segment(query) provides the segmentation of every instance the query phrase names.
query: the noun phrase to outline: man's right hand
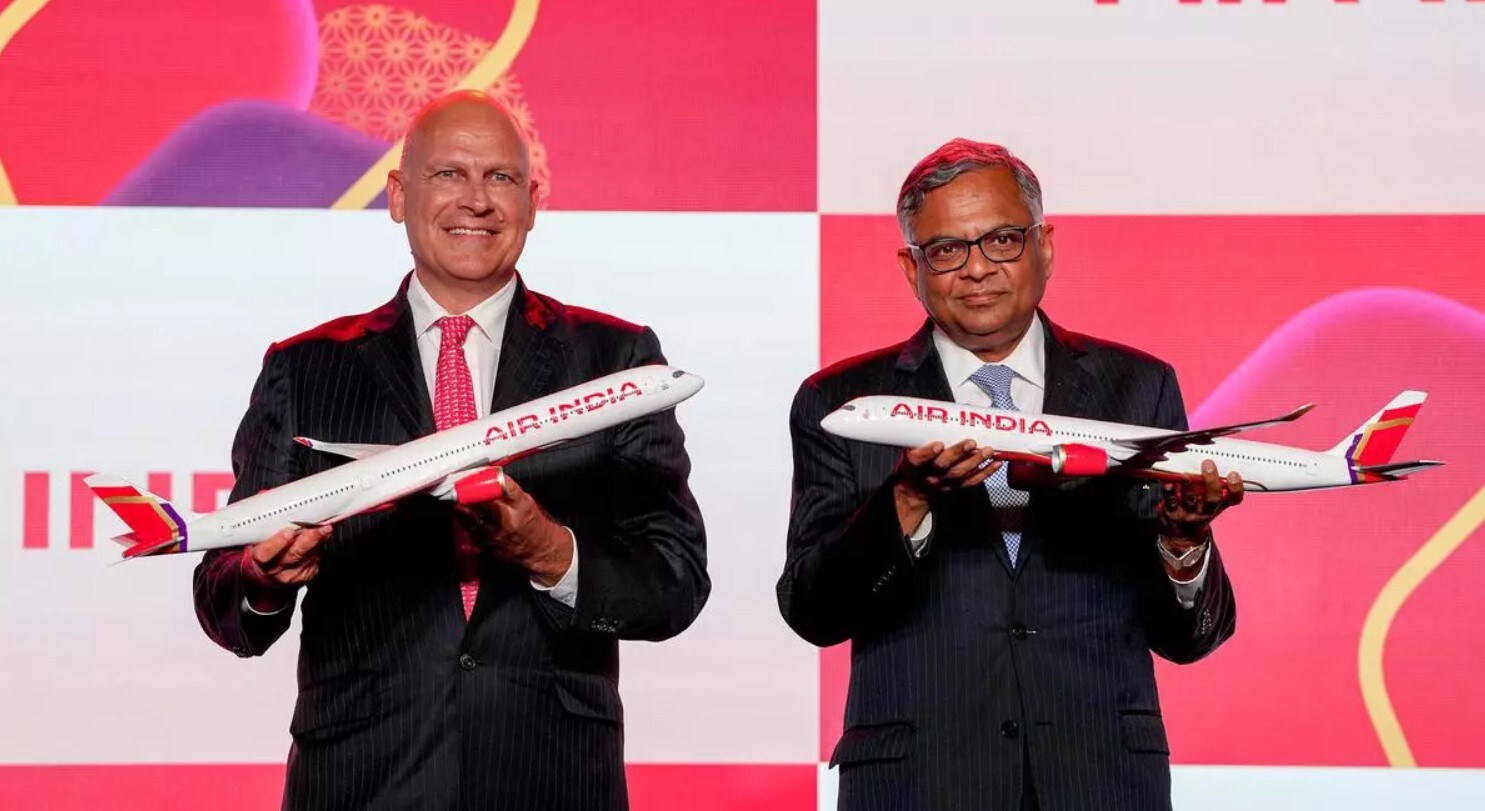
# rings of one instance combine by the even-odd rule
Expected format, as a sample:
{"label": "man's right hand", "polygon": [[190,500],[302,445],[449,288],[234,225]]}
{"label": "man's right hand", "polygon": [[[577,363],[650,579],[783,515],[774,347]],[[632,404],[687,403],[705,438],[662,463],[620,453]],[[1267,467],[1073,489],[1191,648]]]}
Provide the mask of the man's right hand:
{"label": "man's right hand", "polygon": [[293,599],[296,589],[316,577],[323,550],[321,544],[330,536],[332,529],[328,524],[312,528],[290,527],[280,531],[266,540],[244,549],[242,571],[244,579],[244,594],[250,606],[261,613],[272,613],[283,609]]}
{"label": "man's right hand", "polygon": [[979,486],[1000,467],[1001,463],[992,460],[994,450],[989,447],[978,448],[972,439],[948,446],[937,442],[905,451],[896,471],[894,490],[896,508],[903,534],[911,536],[929,512],[931,499],[934,495]]}

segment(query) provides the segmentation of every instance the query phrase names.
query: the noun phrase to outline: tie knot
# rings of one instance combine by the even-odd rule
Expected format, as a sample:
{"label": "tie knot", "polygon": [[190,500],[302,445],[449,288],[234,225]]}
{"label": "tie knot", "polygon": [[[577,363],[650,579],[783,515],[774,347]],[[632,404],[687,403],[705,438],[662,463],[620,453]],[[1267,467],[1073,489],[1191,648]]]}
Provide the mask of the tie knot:
{"label": "tie knot", "polygon": [[1010,386],[1015,374],[1011,367],[995,364],[986,364],[971,375],[970,380],[974,383],[991,398],[993,407],[1004,410],[1016,410],[1010,394]]}
{"label": "tie knot", "polygon": [[451,344],[457,347],[462,347],[465,339],[475,324],[473,318],[467,315],[447,316],[439,319],[435,324],[441,329],[441,344]]}

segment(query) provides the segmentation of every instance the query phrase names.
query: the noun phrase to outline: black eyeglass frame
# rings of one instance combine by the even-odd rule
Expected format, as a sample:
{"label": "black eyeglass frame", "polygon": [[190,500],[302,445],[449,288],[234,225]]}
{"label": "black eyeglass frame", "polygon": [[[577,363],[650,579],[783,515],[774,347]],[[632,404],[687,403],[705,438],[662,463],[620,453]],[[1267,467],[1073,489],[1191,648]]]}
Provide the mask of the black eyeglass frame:
{"label": "black eyeglass frame", "polygon": [[[978,246],[982,255],[990,262],[1000,264],[1017,261],[1022,257],[1029,240],[1027,233],[1043,226],[1045,222],[1036,222],[1026,226],[1005,226],[991,230],[974,240],[968,240],[953,238],[943,238],[932,240],[921,245],[906,242],[906,247],[917,252],[922,259],[923,265],[932,273],[940,274],[956,272],[962,269],[968,263],[970,256],[969,246],[972,244]],[[963,261],[955,267],[942,269],[934,267],[927,257],[925,247],[955,243],[965,247]],[[985,246],[985,240],[999,234],[1010,232],[1018,234],[1021,240],[1020,250],[1013,257],[998,259],[991,257]]]}

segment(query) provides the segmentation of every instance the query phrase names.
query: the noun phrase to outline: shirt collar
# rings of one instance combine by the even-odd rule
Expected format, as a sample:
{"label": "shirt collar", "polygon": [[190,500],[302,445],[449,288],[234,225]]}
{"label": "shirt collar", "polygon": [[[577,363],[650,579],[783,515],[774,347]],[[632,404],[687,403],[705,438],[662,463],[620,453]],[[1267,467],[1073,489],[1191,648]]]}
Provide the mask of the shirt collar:
{"label": "shirt collar", "polygon": [[[998,363],[1010,368],[1017,376],[1039,388],[1045,389],[1045,329],[1038,314],[1010,355]],[[986,364],[972,352],[958,345],[935,324],[932,336],[946,377],[953,388],[969,382],[971,376]]]}
{"label": "shirt collar", "polygon": [[[514,295],[516,286],[514,273],[511,279],[498,291],[465,313],[473,319],[477,327],[488,338],[493,341],[503,334],[504,326]],[[438,320],[451,314],[436,302],[419,280],[417,273],[413,272],[408,287],[407,297],[416,336],[421,336],[435,325]]]}

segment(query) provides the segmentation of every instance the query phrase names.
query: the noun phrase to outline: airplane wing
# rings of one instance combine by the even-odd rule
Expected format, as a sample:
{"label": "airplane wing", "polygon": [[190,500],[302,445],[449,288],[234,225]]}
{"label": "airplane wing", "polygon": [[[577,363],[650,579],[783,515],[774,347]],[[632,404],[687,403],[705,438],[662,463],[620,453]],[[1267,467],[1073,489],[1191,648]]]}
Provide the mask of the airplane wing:
{"label": "airplane wing", "polygon": [[353,459],[360,459],[380,452],[396,446],[391,445],[344,443],[335,443],[325,442],[305,437],[294,437],[295,441],[304,446],[323,452]]}
{"label": "airplane wing", "polygon": [[1272,419],[1205,429],[1114,440],[1113,444],[1136,451],[1139,462],[1159,461],[1165,454],[1185,451],[1192,446],[1208,445],[1215,439],[1248,430],[1290,422],[1302,416],[1315,406],[1311,403],[1302,406],[1282,416]]}

